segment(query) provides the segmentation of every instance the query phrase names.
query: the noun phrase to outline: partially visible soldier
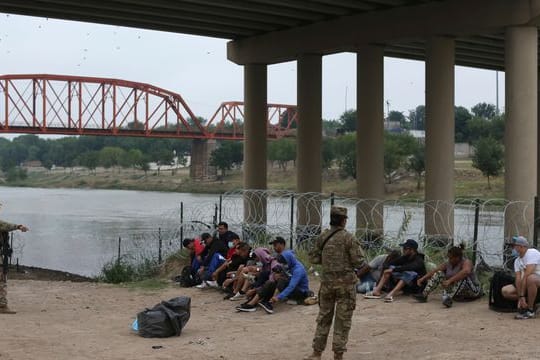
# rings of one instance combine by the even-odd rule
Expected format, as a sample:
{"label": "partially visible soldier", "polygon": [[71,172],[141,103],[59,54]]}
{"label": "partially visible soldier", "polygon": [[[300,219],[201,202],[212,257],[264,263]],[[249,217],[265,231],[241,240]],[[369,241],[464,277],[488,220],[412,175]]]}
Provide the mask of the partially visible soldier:
{"label": "partially visible soldier", "polygon": [[317,326],[313,342],[313,353],[304,360],[319,360],[326,347],[327,340],[332,323],[334,321],[334,328],[332,348],[334,355],[334,359],[342,359],[346,348],[353,312],[356,306],[356,294],[355,285],[358,280],[354,269],[364,264],[364,255],[359,242],[354,236],[345,230],[347,219],[347,208],[338,206],[332,206],[330,216],[330,228],[325,230],[315,241],[313,248],[310,252],[310,261],[315,264],[322,264],[321,284],[319,294],[319,313],[316,321]]}
{"label": "partially visible soldier", "polygon": [[[0,246],[2,258],[2,264],[3,264],[5,256],[9,256],[8,251],[9,232],[16,230],[24,232],[28,231],[27,227],[23,225],[18,225],[0,221]],[[3,269],[0,281],[0,314],[14,314],[17,312],[9,309],[7,299],[7,269]]]}

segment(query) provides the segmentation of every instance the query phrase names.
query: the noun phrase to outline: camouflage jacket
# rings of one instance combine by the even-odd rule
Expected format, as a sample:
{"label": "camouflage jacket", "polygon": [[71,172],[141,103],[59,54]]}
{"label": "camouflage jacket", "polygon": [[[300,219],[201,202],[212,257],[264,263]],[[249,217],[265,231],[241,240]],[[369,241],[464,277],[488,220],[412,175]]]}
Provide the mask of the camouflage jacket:
{"label": "camouflage jacket", "polygon": [[5,222],[0,220],[0,232],[9,232],[15,230],[17,230],[18,226],[18,225]]}
{"label": "camouflage jacket", "polygon": [[[321,281],[328,281],[333,282],[340,281],[348,284],[357,282],[357,278],[354,269],[360,267],[364,262],[364,254],[361,248],[359,241],[351,234],[344,229],[336,226],[331,226],[330,228],[323,231],[321,235],[317,237],[310,253],[310,260],[314,263],[320,263],[322,267]],[[322,249],[324,241],[334,232],[339,229],[326,243]]]}

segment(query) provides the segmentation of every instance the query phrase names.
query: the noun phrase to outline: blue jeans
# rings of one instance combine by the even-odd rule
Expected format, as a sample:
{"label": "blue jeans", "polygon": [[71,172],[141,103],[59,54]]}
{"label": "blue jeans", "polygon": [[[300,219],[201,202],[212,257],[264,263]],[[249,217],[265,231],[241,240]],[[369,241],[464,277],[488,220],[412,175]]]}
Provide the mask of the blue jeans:
{"label": "blue jeans", "polygon": [[212,273],[224,263],[226,259],[220,254],[219,253],[215,253],[212,257],[209,263],[202,276],[202,280],[212,280]]}

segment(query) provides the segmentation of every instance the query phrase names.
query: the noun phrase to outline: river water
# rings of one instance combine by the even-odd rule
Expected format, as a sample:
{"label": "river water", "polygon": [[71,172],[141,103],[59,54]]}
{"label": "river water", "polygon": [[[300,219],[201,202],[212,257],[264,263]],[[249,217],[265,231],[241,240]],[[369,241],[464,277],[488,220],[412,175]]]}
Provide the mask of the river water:
{"label": "river water", "polygon": [[[120,190],[54,189],[0,187],[0,201],[3,205],[0,211],[0,220],[27,225],[30,229],[28,233],[14,232],[14,262],[18,259],[20,264],[60,270],[88,276],[97,275],[104,264],[116,258],[118,251],[118,238],[122,238],[120,249],[122,255],[136,254],[157,259],[159,239],[161,239],[164,254],[180,249],[182,237],[190,237],[209,230],[209,224],[213,223],[220,195],[152,192]],[[501,261],[499,241],[490,241],[502,237],[502,212],[484,213],[481,218],[479,247],[488,263],[496,264]],[[386,206],[385,211],[385,233],[391,238],[398,232],[405,212],[410,215],[410,224],[404,237],[418,238],[422,234],[423,220],[423,208],[418,206]],[[269,207],[269,232],[287,237],[290,232],[289,199],[275,199]],[[241,195],[230,195],[223,200],[223,219],[231,224],[231,230],[241,233],[239,228],[243,211]],[[455,208],[455,234],[458,241],[472,239],[472,209]],[[327,218],[328,206],[323,206],[323,219]],[[184,223],[180,222],[182,205]],[[354,206],[349,210],[354,213]]]}

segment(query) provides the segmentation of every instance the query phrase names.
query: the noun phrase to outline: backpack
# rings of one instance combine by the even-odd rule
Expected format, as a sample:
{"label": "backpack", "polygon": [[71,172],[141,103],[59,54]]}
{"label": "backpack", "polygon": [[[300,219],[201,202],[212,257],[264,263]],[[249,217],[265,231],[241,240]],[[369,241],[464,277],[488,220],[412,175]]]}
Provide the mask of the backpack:
{"label": "backpack", "polygon": [[184,296],[180,296],[167,301],[163,301],[150,309],[147,309],[137,314],[137,320],[138,334],[143,337],[158,337],[160,338],[180,335],[184,326],[186,325],[190,317],[191,298]]}
{"label": "backpack", "polygon": [[503,271],[496,271],[490,281],[489,296],[489,309],[499,312],[513,312],[517,311],[517,301],[504,298],[501,291],[504,286],[516,283],[515,282],[515,277],[510,273]]}
{"label": "backpack", "polygon": [[197,285],[201,283],[201,281],[200,277],[196,274],[192,274],[192,270],[191,266],[188,265],[183,268],[180,275],[176,277],[175,278],[174,280],[179,283],[180,287],[191,287]]}

